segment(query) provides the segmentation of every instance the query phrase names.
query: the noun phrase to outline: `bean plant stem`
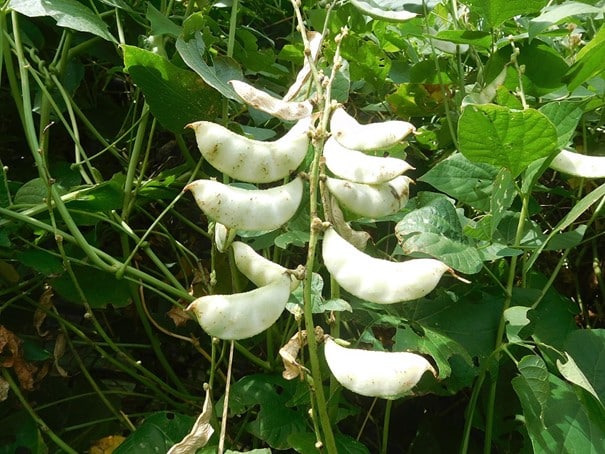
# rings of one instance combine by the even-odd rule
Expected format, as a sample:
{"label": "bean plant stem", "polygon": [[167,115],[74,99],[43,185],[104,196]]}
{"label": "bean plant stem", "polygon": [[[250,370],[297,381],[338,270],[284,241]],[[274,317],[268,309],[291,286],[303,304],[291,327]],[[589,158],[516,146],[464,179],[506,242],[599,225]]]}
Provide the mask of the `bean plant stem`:
{"label": "bean plant stem", "polygon": [[223,403],[223,409],[219,441],[218,450],[218,454],[223,454],[226,434],[226,430],[228,415],[228,409],[230,389],[231,380],[232,372],[232,366],[234,353],[234,349],[235,341],[231,340],[230,343],[230,347],[228,365],[226,382],[224,402]]}
{"label": "bean plant stem", "polygon": [[[500,358],[500,351],[504,341],[504,335],[506,324],[504,313],[510,306],[512,302],[513,292],[517,268],[518,256],[513,256],[511,259],[504,302],[496,336],[496,344],[494,350],[495,360],[497,365]],[[489,454],[491,450],[493,431],[498,374],[496,367],[496,372],[490,383],[489,395],[488,399],[484,448],[484,453]],[[513,248],[519,248],[522,239],[529,208],[530,196],[529,192],[521,192],[522,205]]]}
{"label": "bean plant stem", "polygon": [[393,401],[389,398],[386,402],[385,409],[382,434],[381,454],[387,454],[388,450],[388,444],[390,421]]}

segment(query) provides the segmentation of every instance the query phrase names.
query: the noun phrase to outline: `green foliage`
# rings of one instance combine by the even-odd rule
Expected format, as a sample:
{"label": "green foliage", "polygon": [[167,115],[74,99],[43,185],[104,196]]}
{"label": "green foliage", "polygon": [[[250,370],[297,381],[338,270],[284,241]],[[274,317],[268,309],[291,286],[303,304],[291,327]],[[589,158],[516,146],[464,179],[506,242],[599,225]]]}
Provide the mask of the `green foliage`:
{"label": "green foliage", "polygon": [[[563,148],[604,159],[605,30],[602,1],[472,0],[460,2],[371,0],[303,2],[298,12],[288,0],[164,2],[8,0],[0,12],[0,383],[0,452],[86,452],[106,437],[124,434],[127,438],[114,452],[164,452],[188,434],[202,409],[202,383],[208,383],[214,403],[210,422],[215,434],[199,452],[445,452],[601,452],[605,432],[605,289],[603,244],[605,185],[600,179],[580,178],[551,170],[550,163]],[[302,279],[278,321],[260,335],[230,343],[208,337],[183,309],[201,295],[239,293],[252,286],[238,271],[230,249],[219,253],[215,222],[202,214],[185,188],[194,179],[232,180],[201,159],[192,133],[184,126],[198,120],[211,121],[258,140],[277,140],[292,126],[242,101],[228,81],[244,80],[267,93],[284,97],[308,60],[297,12],[308,30],[324,33],[310,76],[300,80],[295,100],[312,99],[316,117],[307,156],[300,168],[306,175],[303,203],[286,225],[271,232],[227,232],[227,243],[236,235],[263,256],[292,270]],[[322,146],[331,131],[329,114],[338,102],[363,126],[394,119],[412,122],[417,131],[392,147],[369,154],[405,158],[413,167],[408,206],[380,219],[360,219],[335,209],[323,181]],[[366,301],[342,289],[323,264],[321,231],[327,221],[372,256],[394,262],[432,256],[450,267],[435,290],[420,299],[387,305]],[[348,340],[357,348],[423,354],[437,371],[435,379],[427,372],[407,399],[375,402],[343,388],[332,375],[324,359],[321,332]],[[371,285],[372,270],[363,270],[361,284]],[[284,369],[296,376],[291,381],[281,376]]]}

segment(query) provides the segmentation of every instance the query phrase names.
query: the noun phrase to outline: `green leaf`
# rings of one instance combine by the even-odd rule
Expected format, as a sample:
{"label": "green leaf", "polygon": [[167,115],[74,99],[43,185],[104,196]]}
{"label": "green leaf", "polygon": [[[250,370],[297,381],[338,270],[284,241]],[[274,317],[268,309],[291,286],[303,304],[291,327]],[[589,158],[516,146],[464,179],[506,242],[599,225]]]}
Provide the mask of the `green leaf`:
{"label": "green leaf", "polygon": [[485,163],[509,169],[515,178],[531,163],[536,160],[551,155],[557,148],[557,136],[555,128],[549,120],[538,111],[533,109],[519,110],[512,110],[501,106],[487,105],[466,105],[458,124],[459,147],[462,154],[472,161]]}
{"label": "green leaf", "polygon": [[[317,438],[315,434],[311,432],[302,432],[300,433],[294,433],[289,436],[288,439],[293,449],[302,454],[320,454],[324,451],[320,451],[316,446]],[[343,434],[336,433],[334,434],[337,450],[340,453],[355,454],[368,454],[371,452],[363,444],[353,438]]]}
{"label": "green leaf", "polygon": [[172,412],[156,412],[145,418],[144,422],[119,445],[113,452],[113,454],[147,454],[153,452],[167,452],[175,444],[183,439],[189,432],[195,421],[195,417]]}
{"label": "green leaf", "polygon": [[63,264],[61,258],[43,249],[38,249],[30,248],[22,251],[17,254],[18,260],[23,264],[30,267],[43,274],[46,276],[64,271]]}
{"label": "green leaf", "polygon": [[491,221],[491,229],[490,240],[498,227],[506,212],[511,205],[517,194],[515,189],[513,177],[508,169],[502,169],[495,178],[490,203],[490,211],[492,216]]}
{"label": "green leaf", "polygon": [[467,4],[471,5],[471,11],[485,20],[490,27],[497,27],[507,20],[516,16],[535,12],[539,11],[547,4],[547,0],[468,0]]}
{"label": "green leaf", "polygon": [[212,120],[218,115],[221,103],[219,94],[206,85],[190,71],[179,68],[160,55],[132,46],[123,45],[125,66],[132,78],[142,89],[151,110],[161,124],[168,129],[176,133],[182,133],[185,126],[189,123],[199,120]]}
{"label": "green leaf", "polygon": [[196,32],[194,38],[187,41],[181,38],[177,38],[176,48],[184,62],[192,69],[209,85],[218,91],[224,96],[239,102],[241,100],[228,82],[229,80],[238,79],[243,80],[243,75],[239,67],[235,61],[226,57],[215,59],[215,66],[209,66],[202,57],[205,52],[205,46],[201,32]]}
{"label": "green leaf", "polygon": [[[352,312],[352,309],[349,303],[342,299],[335,299],[325,300],[322,295],[324,285],[323,278],[317,273],[312,273],[311,293],[312,307],[312,313],[322,313],[330,311],[345,311]],[[291,293],[289,301],[286,306],[286,309],[295,315],[299,315],[303,313],[304,302],[303,293],[303,285],[301,285]]]}
{"label": "green leaf", "polygon": [[101,183],[81,192],[75,200],[70,200],[67,204],[70,208],[90,212],[107,212],[112,210],[121,208],[124,195],[123,186],[116,178],[111,180]]}
{"label": "green leaf", "polygon": [[531,326],[531,320],[527,317],[527,313],[531,310],[529,307],[517,306],[511,306],[504,312],[503,316],[506,321],[506,335],[509,342],[514,343],[520,343],[522,344],[528,335],[528,330]]}
{"label": "green leaf", "polygon": [[274,243],[276,246],[282,249],[287,249],[289,245],[293,245],[299,247],[305,247],[310,237],[309,231],[303,231],[293,230],[281,234],[275,238]]}
{"label": "green leaf", "polygon": [[[306,421],[302,413],[289,408],[288,402],[294,394],[296,387],[296,382],[290,382],[277,375],[248,375],[232,385],[229,406],[230,411],[236,414],[242,414],[257,405],[261,407],[254,420],[246,424],[246,429],[253,435],[266,442],[274,449],[287,449],[292,448],[287,438],[293,433],[304,432],[306,428]],[[222,401],[217,406],[217,412],[222,409]]]}
{"label": "green leaf", "polygon": [[440,40],[452,42],[458,44],[466,44],[488,50],[492,47],[492,37],[490,32],[470,30],[444,30],[437,33],[434,37]]}
{"label": "green leaf", "polygon": [[532,19],[529,22],[528,32],[530,40],[549,27],[571,16],[576,16],[586,14],[598,14],[603,12],[603,9],[580,2],[566,2],[559,5],[554,5],[545,9],[539,16]]}
{"label": "green leaf", "polygon": [[181,31],[181,27],[173,22],[153,6],[152,3],[148,3],[147,8],[146,17],[149,21],[151,25],[151,35],[168,35],[177,38]]}
{"label": "green leaf", "polygon": [[437,258],[456,270],[464,273],[471,274],[477,273],[482,267],[482,261],[475,248],[464,235],[458,214],[452,204],[445,198],[438,198],[426,206],[422,206],[404,216],[402,220],[395,227],[396,234],[400,240],[402,249],[406,255],[419,253]]}
{"label": "green leaf", "polygon": [[576,453],[598,453],[602,451],[604,434],[603,427],[603,414],[597,412],[591,405],[585,405],[586,400],[582,395],[583,389],[578,395],[571,386],[552,374],[548,374],[550,393],[544,407],[540,406],[530,382],[523,376],[515,377],[512,381],[513,387],[519,398],[523,411],[525,423],[535,453],[571,452]]}
{"label": "green leaf", "polygon": [[567,147],[573,137],[579,122],[583,114],[583,103],[564,101],[549,102],[538,110],[547,117],[555,127],[558,138],[557,148],[561,149]]}
{"label": "green leaf", "polygon": [[605,60],[605,26],[602,26],[595,36],[585,47],[581,49],[577,56],[575,63],[572,65],[562,79],[568,84],[569,91],[572,91],[587,80],[597,76],[605,70],[603,63]]}
{"label": "green leaf", "polygon": [[550,395],[550,385],[548,379],[549,373],[546,364],[542,358],[536,355],[529,355],[523,357],[518,364],[519,371],[525,379],[527,384],[530,386],[533,396],[540,406],[540,417],[542,417],[544,412],[545,407]]}
{"label": "green leaf", "polygon": [[[601,403],[601,405],[605,405],[605,329],[586,329],[572,332],[567,338],[565,345],[565,349],[567,353],[574,361],[578,371],[581,371],[583,377],[578,374],[563,374],[567,379],[591,392]],[[565,364],[558,364],[560,370]],[[564,370],[570,371],[570,367]]]}
{"label": "green leaf", "polygon": [[48,452],[48,447],[44,445],[42,436],[36,423],[26,411],[22,410],[14,410],[4,415],[5,417],[0,420],[0,427],[2,427],[3,435],[0,439],[0,452],[4,454],[9,454],[21,452],[35,453],[40,454]]}
{"label": "green leaf", "polygon": [[350,79],[356,81],[364,81],[377,89],[383,87],[390,71],[391,61],[387,54],[375,43],[355,34],[352,34],[342,41],[341,48],[342,55],[349,63]]}
{"label": "green leaf", "polygon": [[11,0],[7,7],[29,17],[51,17],[56,21],[58,26],[84,32],[90,33],[117,44],[117,40],[109,33],[107,24],[104,23],[97,14],[80,2],[73,0]]}
{"label": "green leaf", "polygon": [[[113,274],[93,268],[80,265],[71,265],[80,288],[91,307],[96,308],[102,308],[110,304],[115,307],[125,307],[131,303],[130,289],[126,280],[118,280]],[[83,304],[77,288],[68,273],[66,273],[52,281],[52,286],[56,293],[68,301],[77,304]]]}
{"label": "green leaf", "polygon": [[486,212],[490,210],[491,195],[493,188],[493,183],[499,170],[491,165],[473,162],[460,153],[456,153],[440,162],[419,178],[419,181],[428,183],[440,191],[472,207]]}

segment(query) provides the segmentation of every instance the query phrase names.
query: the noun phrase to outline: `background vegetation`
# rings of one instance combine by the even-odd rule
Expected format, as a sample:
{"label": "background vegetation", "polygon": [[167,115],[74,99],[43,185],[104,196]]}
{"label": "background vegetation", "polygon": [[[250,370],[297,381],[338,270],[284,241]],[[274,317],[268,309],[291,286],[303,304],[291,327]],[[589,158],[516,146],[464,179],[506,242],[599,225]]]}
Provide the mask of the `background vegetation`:
{"label": "background vegetation", "polygon": [[[323,441],[323,452],[605,452],[605,281],[603,275],[605,185],[602,180],[570,177],[548,168],[551,160],[563,147],[590,155],[604,155],[605,31],[603,1],[547,1],[543,0],[406,1],[405,8],[420,15],[403,23],[367,17],[349,1],[302,1],[300,7],[306,28],[326,34],[317,68],[328,75],[333,65],[335,37],[345,26],[348,32],[339,49],[345,61],[331,87],[332,97],[364,124],[395,118],[412,121],[419,133],[387,153],[405,158],[416,168],[408,174],[417,181],[406,209],[382,219],[361,219],[346,213],[355,230],[365,230],[372,236],[368,249],[373,256],[432,256],[442,260],[471,282],[469,285],[446,276],[430,296],[409,303],[381,306],[340,293],[323,267],[319,254],[313,268],[312,305],[294,292],[289,311],[306,310],[306,319],[287,312],[266,333],[235,344],[226,446],[234,451],[287,450],[301,453],[318,453],[317,440]],[[241,134],[264,140],[280,137],[289,126],[244,105],[226,82],[238,78],[281,96],[287,91],[304,61],[303,45],[292,3],[285,0],[124,2],[121,0],[3,1],[0,7],[0,452],[164,452],[189,431],[202,407],[204,382],[211,383],[216,415],[211,420],[217,430],[226,380],[229,343],[212,341],[182,310],[195,296],[253,288],[234,269],[228,254],[219,254],[213,245],[212,225],[182,189],[190,180],[221,176],[207,163],[201,161],[188,123],[199,120],[218,122]],[[419,388],[414,396],[390,402],[365,398],[338,388],[321,358],[321,346],[302,353],[303,364],[319,353],[321,367],[306,379],[286,381],[278,351],[309,319],[325,331],[374,350],[414,350],[429,356],[439,370],[439,383]],[[243,239],[268,257],[290,268],[307,263],[307,245],[311,237],[308,200],[283,229],[265,234],[241,233]],[[388,10],[402,3],[374,0],[360,3]],[[203,452],[216,452],[218,429]],[[310,416],[325,410],[331,423]],[[326,402],[316,398],[318,386],[326,395]]]}

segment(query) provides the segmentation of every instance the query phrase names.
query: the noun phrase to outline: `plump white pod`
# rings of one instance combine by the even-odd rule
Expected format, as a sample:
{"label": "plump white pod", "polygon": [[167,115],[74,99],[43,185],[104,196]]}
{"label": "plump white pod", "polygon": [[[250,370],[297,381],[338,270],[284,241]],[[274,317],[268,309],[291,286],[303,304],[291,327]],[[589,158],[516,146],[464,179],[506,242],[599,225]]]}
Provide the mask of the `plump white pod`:
{"label": "plump white pod", "polygon": [[443,274],[451,269],[438,259],[424,258],[413,259],[403,262],[394,262],[372,257],[360,251],[341,237],[331,226],[324,233],[322,248],[323,262],[330,273],[341,287],[353,295],[365,300],[380,304],[387,304],[418,299],[430,293],[437,285]]}
{"label": "plump white pod", "polygon": [[415,131],[415,127],[410,123],[403,121],[395,120],[365,124],[358,123],[356,119],[348,114],[342,107],[338,107],[333,113],[330,120],[330,129],[333,137],[343,146],[350,149],[362,151],[385,148],[393,145],[403,140],[406,136]]}
{"label": "plump white pod", "polygon": [[396,22],[400,22],[408,20],[413,18],[417,16],[417,14],[403,10],[396,11],[394,10],[385,10],[373,6],[369,3],[357,0],[351,0],[351,3],[363,13],[372,17],[388,21]]}
{"label": "plump white pod", "polygon": [[551,168],[562,173],[569,174],[575,176],[587,178],[605,178],[605,156],[590,156],[581,154],[567,150],[563,150],[557,154],[550,164]]}
{"label": "plump white pod", "polygon": [[298,120],[310,116],[313,110],[313,106],[310,101],[295,102],[293,101],[285,101],[274,97],[269,94],[250,85],[248,83],[237,80],[228,81],[245,103],[257,109],[284,120]]}
{"label": "plump white pod", "polygon": [[288,221],[295,213],[302,200],[303,184],[301,177],[298,177],[285,185],[263,190],[248,190],[226,185],[213,180],[196,180],[186,186],[183,190],[190,190],[193,194],[196,202],[202,211],[210,218],[230,229],[260,231],[268,231],[277,229]]}
{"label": "plump white pod", "polygon": [[342,347],[330,338],[326,338],[324,351],[326,360],[332,374],[343,387],[363,396],[390,399],[395,399],[409,393],[420,380],[426,371],[430,371],[434,376],[438,376],[435,370],[427,359],[420,355],[408,352],[394,352],[372,351]]}
{"label": "plump white pod", "polygon": [[199,121],[187,125],[194,130],[198,147],[202,155],[213,167],[235,179],[252,183],[270,183],[284,178],[297,169],[303,160],[307,152],[310,138],[307,133],[311,123],[311,117],[307,117],[300,120],[282,137],[276,141],[268,142],[253,140],[237,134],[218,124],[206,121]]}
{"label": "plump white pod", "polygon": [[236,340],[248,338],[258,334],[270,327],[279,317],[283,311],[290,295],[290,277],[284,274],[278,279],[267,285],[248,292],[226,295],[206,295],[195,300],[185,309],[192,312],[203,329],[211,336],[227,340]]}
{"label": "plump white pod", "polygon": [[388,182],[372,185],[357,183],[330,177],[326,177],[326,184],[329,190],[342,206],[355,213],[368,218],[377,218],[395,213],[401,210],[407,203],[409,196],[409,184],[411,179],[405,176],[398,176]]}
{"label": "plump white pod", "polygon": [[[245,243],[238,241],[234,241],[232,245],[235,263],[239,271],[243,274],[252,282],[259,287],[264,286],[280,278],[286,273],[286,269],[280,265],[269,260],[256,252],[252,247]],[[291,282],[291,291],[295,290],[299,285],[300,281],[294,276],[290,274]]]}
{"label": "plump white pod", "polygon": [[325,142],[323,153],[326,165],[333,174],[339,177],[356,183],[375,184],[387,182],[413,168],[405,160],[391,157],[381,157],[371,156],[359,151],[346,148],[339,144],[335,137],[331,137]]}

